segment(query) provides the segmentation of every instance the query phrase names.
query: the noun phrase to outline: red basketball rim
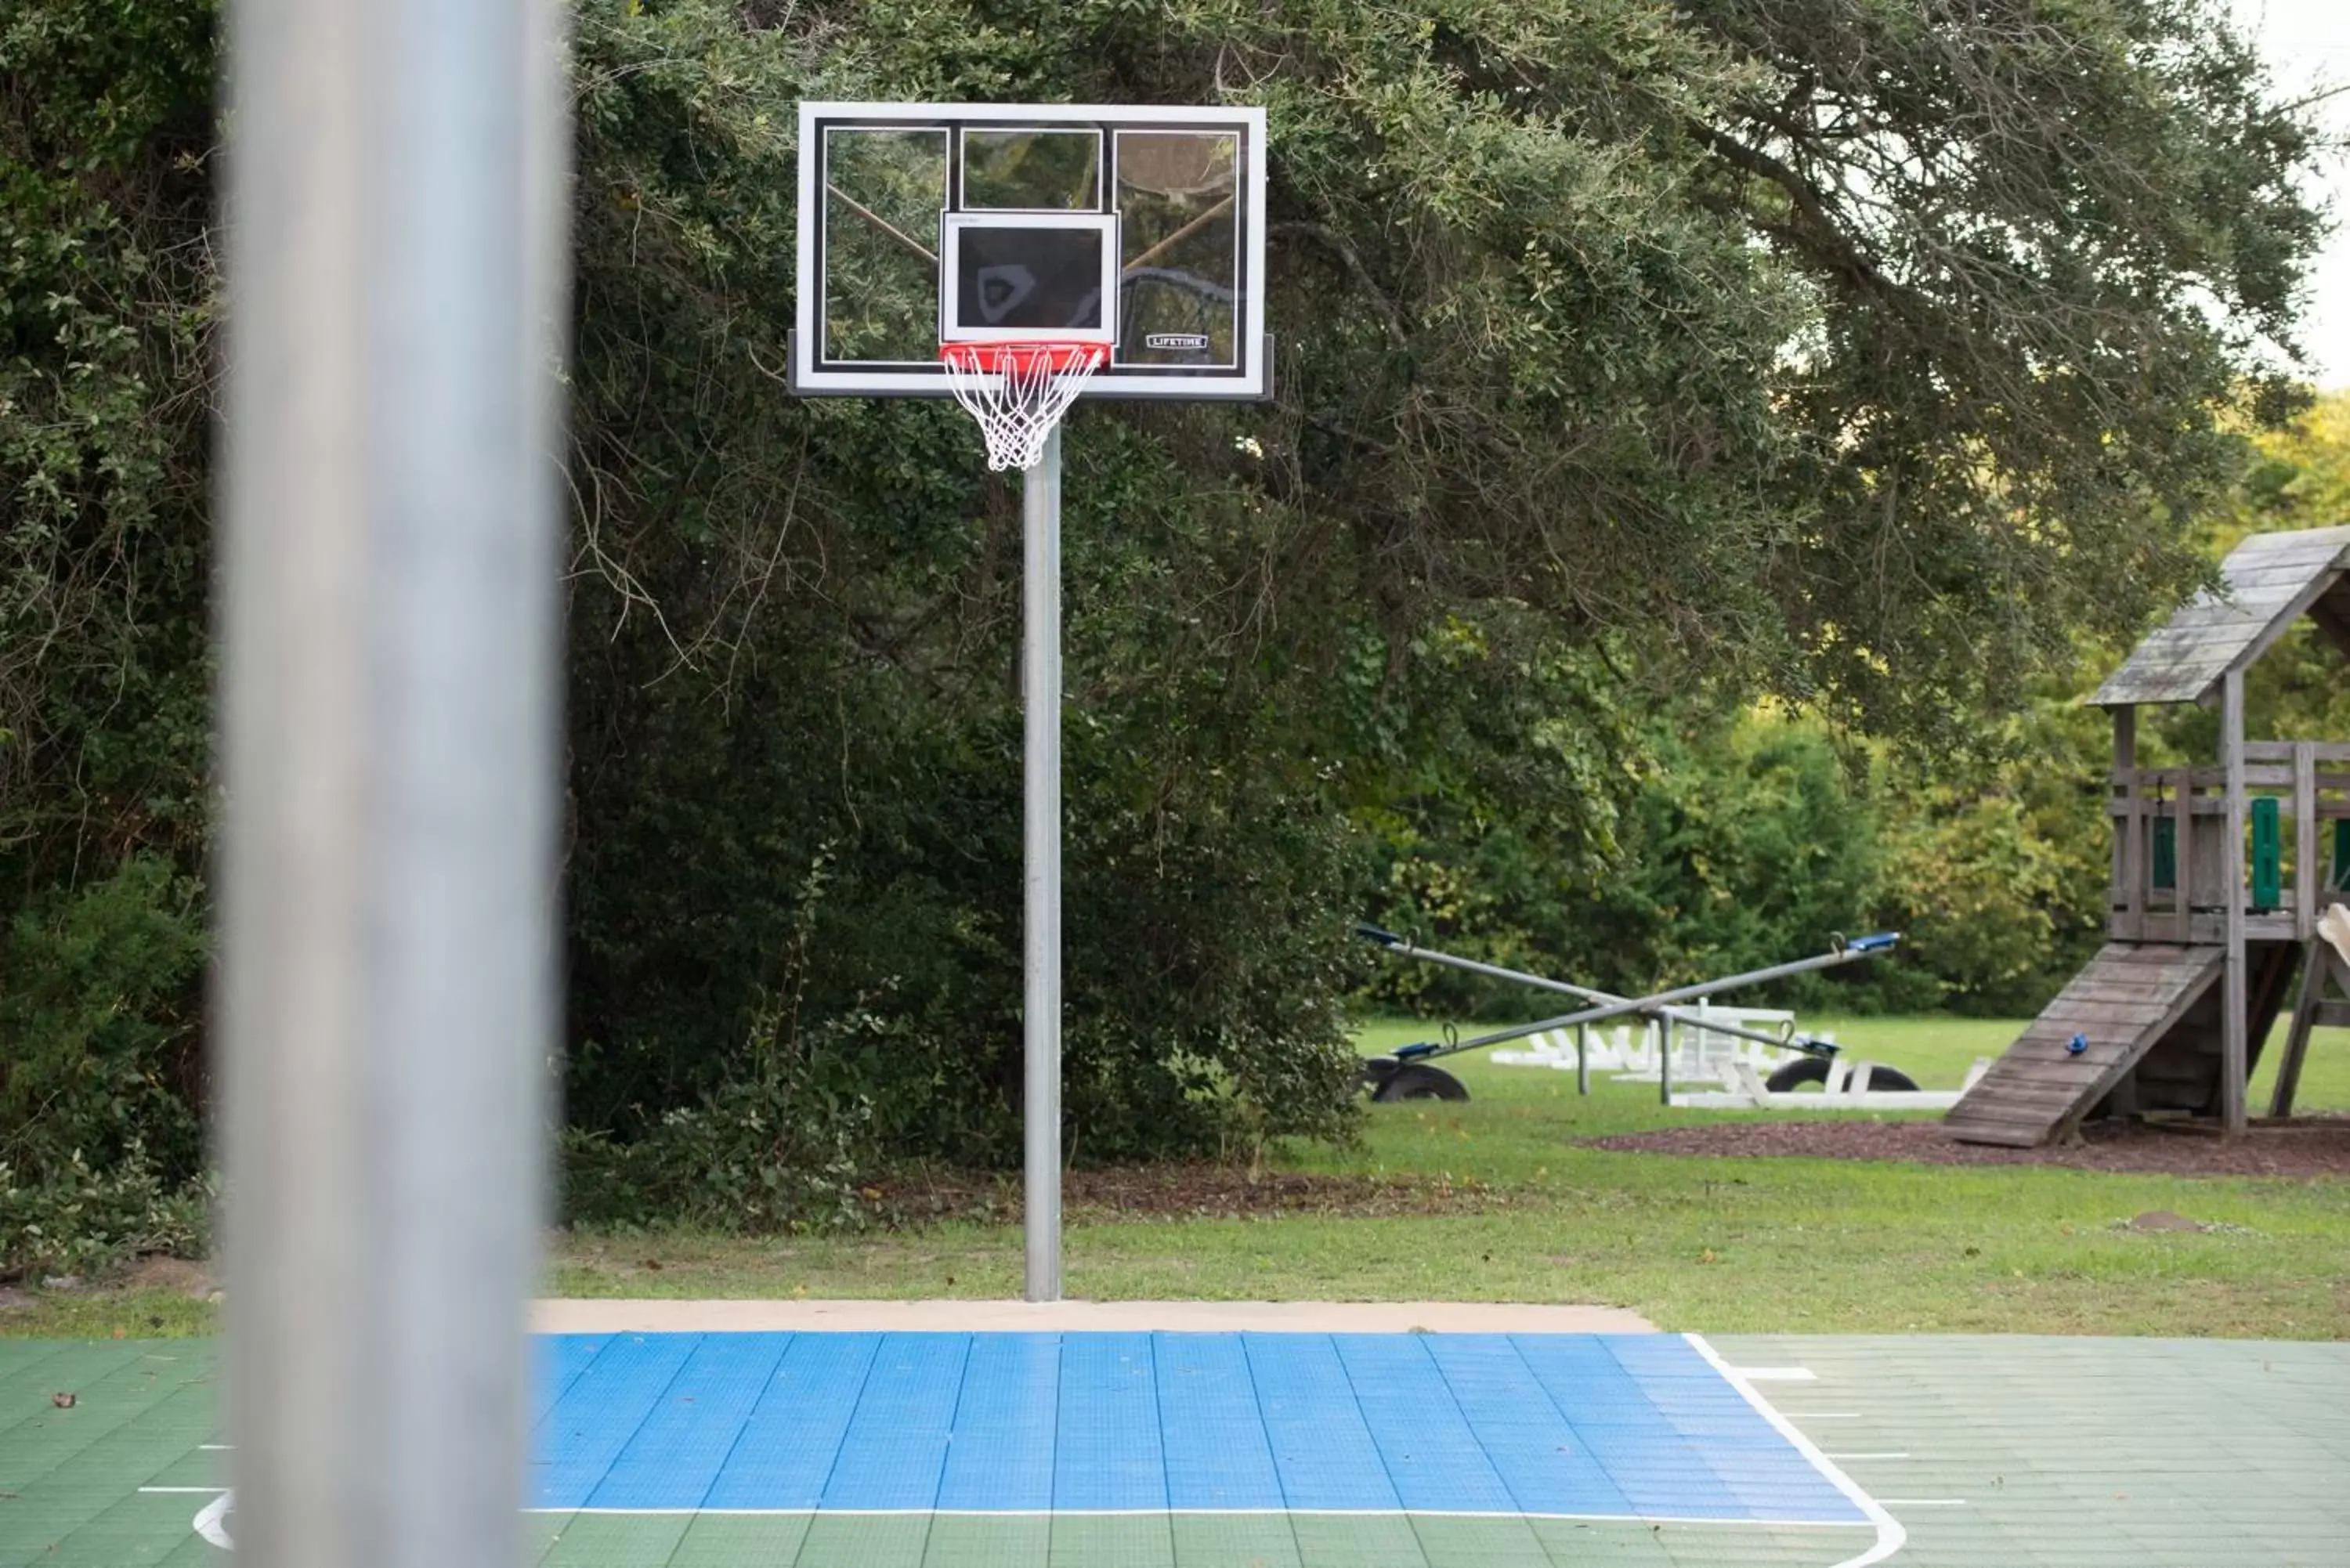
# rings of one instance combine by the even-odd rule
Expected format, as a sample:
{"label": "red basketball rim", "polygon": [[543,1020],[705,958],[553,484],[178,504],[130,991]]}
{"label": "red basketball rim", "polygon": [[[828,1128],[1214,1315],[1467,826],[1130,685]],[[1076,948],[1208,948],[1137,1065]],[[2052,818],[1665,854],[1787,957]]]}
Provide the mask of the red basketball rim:
{"label": "red basketball rim", "polygon": [[1063,339],[1037,339],[1001,342],[952,342],[941,346],[940,361],[955,369],[972,374],[999,374],[1010,371],[1032,372],[1044,368],[1058,373],[1081,368],[1097,368],[1108,358],[1109,348],[1100,342]]}

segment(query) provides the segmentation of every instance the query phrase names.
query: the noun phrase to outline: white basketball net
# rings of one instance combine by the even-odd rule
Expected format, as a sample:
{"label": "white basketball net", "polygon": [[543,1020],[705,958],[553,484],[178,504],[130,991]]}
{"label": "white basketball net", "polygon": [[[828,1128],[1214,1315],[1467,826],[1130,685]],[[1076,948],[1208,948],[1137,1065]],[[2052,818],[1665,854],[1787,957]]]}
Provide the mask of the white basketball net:
{"label": "white basketball net", "polygon": [[945,376],[958,401],[978,422],[985,441],[989,468],[998,471],[1026,470],[1040,461],[1046,440],[1092,374],[1109,358],[1106,344],[1057,341],[1019,343],[948,344],[940,351]]}

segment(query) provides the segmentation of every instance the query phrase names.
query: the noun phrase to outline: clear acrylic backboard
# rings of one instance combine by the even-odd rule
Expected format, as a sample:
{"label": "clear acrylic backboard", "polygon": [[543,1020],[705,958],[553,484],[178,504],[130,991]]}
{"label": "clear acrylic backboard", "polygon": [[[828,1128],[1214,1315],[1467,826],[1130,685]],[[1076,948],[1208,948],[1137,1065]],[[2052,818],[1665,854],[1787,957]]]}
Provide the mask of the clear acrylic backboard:
{"label": "clear acrylic backboard", "polygon": [[950,396],[939,354],[948,343],[1003,344],[1038,339],[1107,345],[1110,356],[1085,386],[1087,398],[1263,399],[1271,389],[1263,322],[1264,114],[1261,109],[1128,106],[806,103],[800,105],[797,307],[790,383],[800,395]]}

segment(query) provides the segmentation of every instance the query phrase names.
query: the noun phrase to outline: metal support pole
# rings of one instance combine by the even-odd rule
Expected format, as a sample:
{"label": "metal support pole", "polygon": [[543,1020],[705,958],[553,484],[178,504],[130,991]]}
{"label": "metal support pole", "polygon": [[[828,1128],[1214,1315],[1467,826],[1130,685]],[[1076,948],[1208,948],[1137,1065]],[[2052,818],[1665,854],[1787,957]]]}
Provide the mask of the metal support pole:
{"label": "metal support pole", "polygon": [[1659,1103],[1669,1108],[1671,1104],[1672,1082],[1672,1054],[1675,1045],[1675,1019],[1669,1013],[1659,1013],[1654,1021],[1659,1044]]}
{"label": "metal support pole", "polygon": [[523,1559],[527,1302],[536,1273],[547,1065],[555,1045],[554,911],[558,706],[554,337],[560,310],[562,109],[554,0],[235,0],[231,9],[230,351],[222,514],[223,945],[216,1036],[223,1054],[232,1530],[240,1562],[266,1568],[504,1568]]}
{"label": "metal support pole", "polygon": [[2137,710],[2134,704],[2123,704],[2112,710],[2113,742],[2112,777],[2125,782],[2108,784],[2107,795],[2112,807],[2118,808],[2111,817],[2113,835],[2111,856],[2111,890],[2107,901],[2107,938],[2138,939],[2147,877],[2143,868],[2147,851],[2141,793],[2137,777]]}
{"label": "metal support pole", "polygon": [[2244,837],[2247,825],[2244,742],[2245,713],[2243,673],[2232,669],[2223,676],[2220,750],[2225,780],[2224,832],[2221,879],[2224,901],[2224,927],[2221,1110],[2223,1134],[2232,1138],[2248,1131],[2249,985],[2246,934],[2247,872]]}
{"label": "metal support pole", "polygon": [[1576,1079],[1578,1095],[1588,1096],[1590,1090],[1587,1047],[1589,1025],[1577,1025],[1575,1033],[1576,1054]]}
{"label": "metal support pole", "polygon": [[1032,1303],[1061,1299],[1061,890],[1060,431],[1056,427],[1046,438],[1042,455],[1023,479],[1024,548],[1024,1295]]}

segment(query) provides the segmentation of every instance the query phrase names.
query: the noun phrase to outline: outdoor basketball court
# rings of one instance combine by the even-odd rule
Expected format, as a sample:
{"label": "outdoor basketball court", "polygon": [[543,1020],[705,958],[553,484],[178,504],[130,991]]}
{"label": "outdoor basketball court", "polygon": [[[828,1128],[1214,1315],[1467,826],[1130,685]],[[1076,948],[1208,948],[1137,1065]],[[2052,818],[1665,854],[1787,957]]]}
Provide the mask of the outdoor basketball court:
{"label": "outdoor basketball court", "polygon": [[[1564,1568],[1569,1564],[2341,1564],[2350,1523],[2350,1348],[2324,1345],[1979,1338],[1702,1338],[1679,1335],[806,1333],[550,1335],[537,1341],[531,1509],[538,1562],[551,1568]],[[219,1563],[235,1532],[216,1425],[213,1347],[203,1342],[80,1345],[0,1341],[0,1568]]]}
{"label": "outdoor basketball court", "polygon": [[[262,1474],[287,1560],[330,1564],[401,1528],[402,1562],[489,1556],[511,1496],[510,1426],[526,1379],[511,1333],[531,1268],[555,903],[554,543],[546,320],[559,318],[559,167],[550,7],[372,30],[262,5],[239,8],[244,208],[230,274],[240,336],[228,493],[224,1051],[240,1419]],[[1706,1340],[1655,1334],[843,1332],[549,1335],[529,1351],[531,1544],[549,1568],[1555,1568],[1596,1564],[2342,1565],[2350,1517],[2350,1350],[2328,1345],[1962,1339]],[[800,106],[795,315],[785,380],[799,396],[954,398],[979,421],[989,468],[1023,474],[1024,1290],[1056,1303],[1060,1282],[1060,417],[1082,397],[1248,402],[1270,395],[1274,346],[1266,315],[1267,115],[1262,107],[806,103]],[[0,1341],[0,1568],[120,1568],[227,1562],[239,1527],[211,1344]],[[344,196],[361,181],[388,193],[388,218]]]}

